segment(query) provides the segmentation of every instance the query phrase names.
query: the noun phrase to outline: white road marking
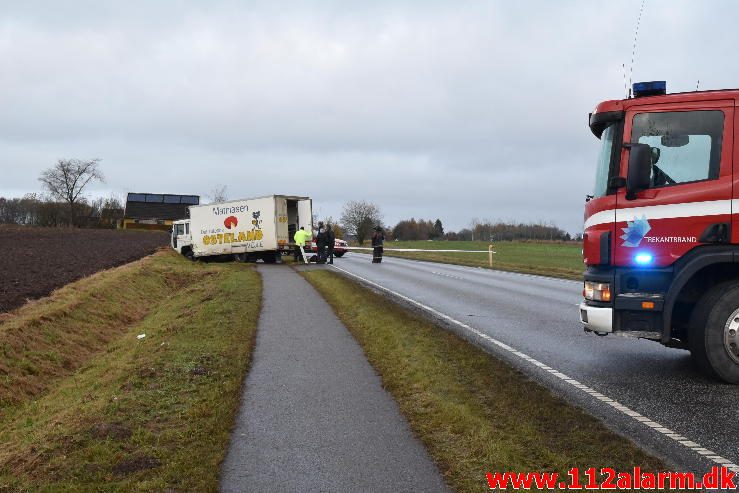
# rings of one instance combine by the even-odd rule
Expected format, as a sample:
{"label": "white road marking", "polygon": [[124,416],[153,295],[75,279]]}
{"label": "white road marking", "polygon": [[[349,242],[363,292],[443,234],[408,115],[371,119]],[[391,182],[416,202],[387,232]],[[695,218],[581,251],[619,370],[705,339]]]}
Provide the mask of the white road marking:
{"label": "white road marking", "polygon": [[432,271],[431,273],[435,275],[441,276],[458,280],[464,280],[464,278],[457,276],[452,275],[439,272]]}
{"label": "white road marking", "polygon": [[332,264],[333,268],[386,292],[418,307],[471,333],[479,338],[487,341],[546,371],[572,386],[609,405],[626,416],[658,432],[689,449],[721,466],[739,473],[739,466],[694,442],[670,430],[662,425],[643,416],[627,407],[568,376],[552,368],[532,357],[486,334],[431,307],[370,280]]}

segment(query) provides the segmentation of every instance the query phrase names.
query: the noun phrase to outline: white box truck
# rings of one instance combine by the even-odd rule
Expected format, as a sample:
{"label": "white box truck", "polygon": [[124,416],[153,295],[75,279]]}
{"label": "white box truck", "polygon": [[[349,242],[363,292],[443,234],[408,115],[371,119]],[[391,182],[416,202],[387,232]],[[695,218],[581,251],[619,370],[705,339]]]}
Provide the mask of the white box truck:
{"label": "white box truck", "polygon": [[193,206],[189,207],[189,219],[174,221],[171,236],[171,247],[190,259],[207,258],[233,258],[237,260],[252,262],[261,259],[266,263],[280,262],[280,253],[290,251],[293,247],[293,236],[296,230],[302,227],[307,231],[312,232],[312,200],[306,197],[279,195],[269,196]]}

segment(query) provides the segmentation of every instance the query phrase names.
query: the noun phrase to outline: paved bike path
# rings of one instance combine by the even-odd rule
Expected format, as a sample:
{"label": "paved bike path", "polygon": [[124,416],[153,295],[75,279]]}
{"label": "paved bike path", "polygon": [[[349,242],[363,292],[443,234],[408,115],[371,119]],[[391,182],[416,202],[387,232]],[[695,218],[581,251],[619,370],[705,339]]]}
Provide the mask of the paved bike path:
{"label": "paved bike path", "polygon": [[382,387],[380,379],[366,359],[361,348],[315,289],[290,267],[283,265],[259,265],[263,286],[262,308],[253,360],[226,459],[222,467],[220,488],[222,492],[265,491],[425,491],[448,491],[442,478],[420,441],[415,438],[393,399]]}

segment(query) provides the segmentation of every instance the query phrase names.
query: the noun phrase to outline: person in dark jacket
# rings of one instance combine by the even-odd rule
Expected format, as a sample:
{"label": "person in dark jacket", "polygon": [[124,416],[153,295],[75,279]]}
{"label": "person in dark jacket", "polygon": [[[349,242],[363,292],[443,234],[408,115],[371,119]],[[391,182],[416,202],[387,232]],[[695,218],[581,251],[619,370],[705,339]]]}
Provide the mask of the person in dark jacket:
{"label": "person in dark jacket", "polygon": [[383,254],[384,244],[385,237],[381,227],[379,225],[375,227],[375,231],[372,236],[373,258],[371,263],[381,263]]}
{"label": "person in dark jacket", "polygon": [[326,231],[322,222],[319,222],[318,227],[318,231],[316,236],[317,254],[317,263],[322,264],[326,262],[326,256],[327,236]]}
{"label": "person in dark jacket", "polygon": [[326,237],[327,255],[328,263],[333,264],[334,255],[335,239],[335,234],[330,224],[328,224],[326,228]]}

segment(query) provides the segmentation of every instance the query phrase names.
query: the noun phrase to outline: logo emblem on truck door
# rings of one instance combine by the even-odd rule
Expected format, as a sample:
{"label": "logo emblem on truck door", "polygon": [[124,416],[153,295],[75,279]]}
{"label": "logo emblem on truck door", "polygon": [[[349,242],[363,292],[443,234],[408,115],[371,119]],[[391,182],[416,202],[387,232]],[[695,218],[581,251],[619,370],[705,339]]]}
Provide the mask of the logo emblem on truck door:
{"label": "logo emblem on truck door", "polygon": [[625,233],[619,237],[625,241],[621,244],[625,247],[638,247],[645,236],[651,229],[651,227],[644,214],[640,220],[635,217],[633,221],[627,221],[627,227],[621,230]]}
{"label": "logo emblem on truck door", "polygon": [[229,230],[236,227],[238,225],[238,221],[237,217],[233,216],[229,216],[225,218],[224,222],[224,226]]}

